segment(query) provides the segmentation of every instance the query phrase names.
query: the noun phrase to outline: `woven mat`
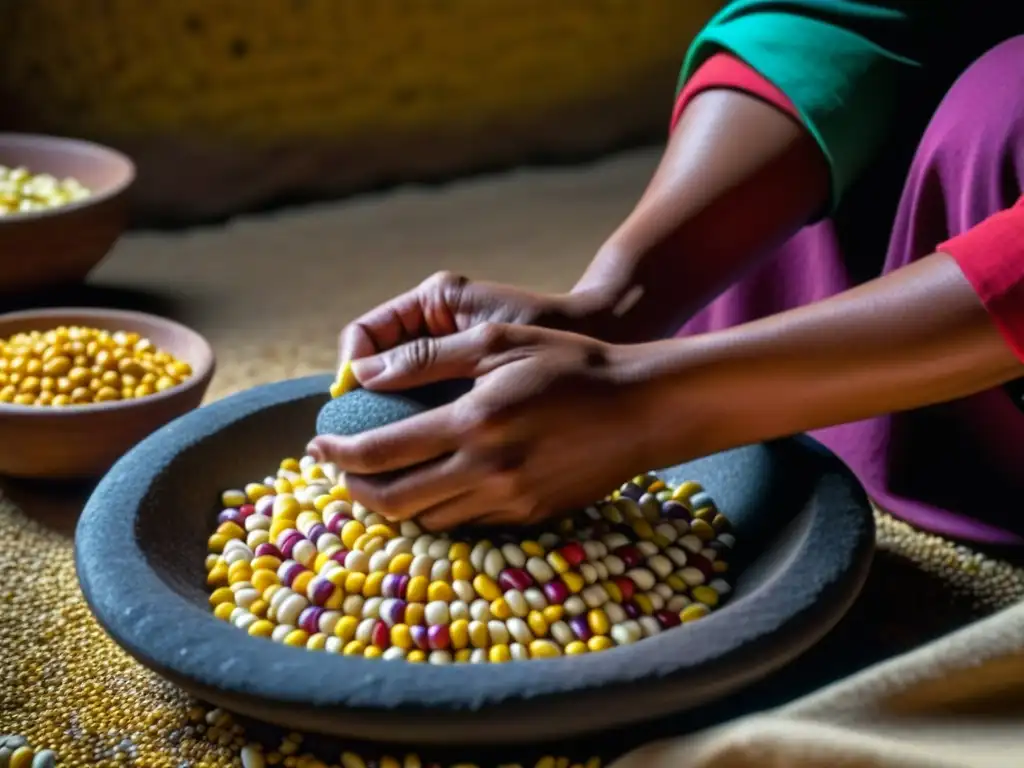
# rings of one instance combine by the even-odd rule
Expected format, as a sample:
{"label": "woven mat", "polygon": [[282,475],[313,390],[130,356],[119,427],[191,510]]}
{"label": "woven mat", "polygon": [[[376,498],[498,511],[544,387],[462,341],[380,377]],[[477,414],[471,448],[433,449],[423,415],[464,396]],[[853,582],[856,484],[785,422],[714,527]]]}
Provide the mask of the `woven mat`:
{"label": "woven mat", "polygon": [[[138,234],[126,238],[99,271],[95,302],[153,307],[178,316],[207,334],[217,350],[220,367],[210,394],[213,399],[255,384],[327,370],[334,364],[334,340],[340,322],[441,267],[551,290],[563,288],[578,274],[603,237],[628,210],[648,177],[657,155],[642,152],[578,170],[521,173],[432,191],[412,190],[341,205],[310,208],[183,234]],[[0,733],[21,733],[35,749],[52,748],[67,766],[138,766],[146,768],[241,765],[240,748],[254,740],[285,765],[395,768],[405,749],[394,746],[304,742],[322,751],[323,762],[283,757],[281,735],[259,724],[227,722],[227,715],[207,710],[124,655],[94,623],[77,588],[70,533],[82,501],[80,493],[0,483]],[[881,658],[896,654],[1024,598],[1024,570],[921,533],[879,512],[877,560],[862,596],[844,622],[822,643],[780,674],[743,693],[746,708],[775,705]],[[518,764],[558,768],[584,764],[593,751],[608,759],[635,740],[692,729],[737,712],[736,704],[670,719],[649,730],[612,734],[602,744],[568,744],[496,754],[471,751],[423,752],[424,764]],[[283,744],[285,752],[305,750],[292,741]],[[562,759],[542,761],[548,751]]]}

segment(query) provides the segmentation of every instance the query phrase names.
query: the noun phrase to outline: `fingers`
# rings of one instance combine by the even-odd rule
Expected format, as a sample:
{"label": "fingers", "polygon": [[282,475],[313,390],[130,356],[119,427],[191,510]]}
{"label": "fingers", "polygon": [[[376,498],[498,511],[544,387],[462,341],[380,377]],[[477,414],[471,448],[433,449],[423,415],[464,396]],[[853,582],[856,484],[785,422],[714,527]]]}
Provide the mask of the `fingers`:
{"label": "fingers", "polygon": [[438,338],[422,337],[376,355],[353,361],[353,371],[363,387],[381,391],[403,390],[445,380],[464,378],[478,378],[501,366],[522,358],[529,353],[525,345],[533,334],[533,329],[518,326],[484,323],[465,331]]}
{"label": "fingers", "polygon": [[478,492],[472,491],[433,506],[420,514],[416,520],[417,524],[429,531],[439,531],[448,530],[461,525],[474,524],[485,524],[485,518],[497,515],[492,506],[488,505],[487,500]]}
{"label": "fingers", "polygon": [[479,517],[473,521],[475,525],[486,526],[517,526],[526,525],[532,522],[521,511],[512,509],[506,509],[497,511],[490,512]]}
{"label": "fingers", "polygon": [[494,502],[478,490],[474,490],[436,505],[420,514],[416,519],[417,524],[427,531],[443,531],[466,525],[481,526],[527,526],[535,524],[545,516],[538,510],[531,509],[513,502],[506,508],[495,509]]}
{"label": "fingers", "polygon": [[365,319],[361,318],[352,322],[342,330],[339,341],[339,360],[340,364],[375,354],[380,347],[368,327],[363,325]]}
{"label": "fingers", "polygon": [[481,479],[479,467],[468,461],[464,454],[456,453],[414,468],[401,474],[367,475],[346,474],[346,485],[353,498],[389,520],[400,521],[411,519],[435,506],[453,503],[476,487]]}
{"label": "fingers", "polygon": [[440,457],[453,452],[458,448],[459,436],[453,405],[446,405],[380,428],[351,436],[319,436],[307,446],[307,453],[319,461],[331,461],[346,473],[369,475],[405,469]]}
{"label": "fingers", "polygon": [[457,331],[456,317],[460,295],[467,282],[463,277],[443,272],[434,275],[415,288],[400,295],[371,310],[348,325],[341,333],[339,353],[342,361],[358,359],[393,348],[404,340],[424,336],[443,336]]}

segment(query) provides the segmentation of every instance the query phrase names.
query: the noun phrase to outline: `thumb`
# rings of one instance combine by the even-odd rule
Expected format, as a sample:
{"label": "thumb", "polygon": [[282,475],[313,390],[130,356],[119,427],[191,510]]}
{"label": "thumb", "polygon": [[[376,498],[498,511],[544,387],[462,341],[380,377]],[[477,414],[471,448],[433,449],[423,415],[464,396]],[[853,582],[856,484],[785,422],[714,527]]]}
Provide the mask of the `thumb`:
{"label": "thumb", "polygon": [[516,346],[513,327],[499,324],[482,324],[466,331],[442,337],[422,337],[375,355],[351,361],[352,371],[361,385],[368,389],[384,391],[402,390],[450,379],[477,378],[510,361],[508,355]]}

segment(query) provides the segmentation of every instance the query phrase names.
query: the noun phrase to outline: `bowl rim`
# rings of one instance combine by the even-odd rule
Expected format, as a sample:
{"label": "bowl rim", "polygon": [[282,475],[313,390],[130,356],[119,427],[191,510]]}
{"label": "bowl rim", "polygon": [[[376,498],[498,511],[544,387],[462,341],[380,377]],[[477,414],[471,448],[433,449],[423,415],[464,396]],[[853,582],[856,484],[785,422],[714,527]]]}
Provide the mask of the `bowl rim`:
{"label": "bowl rim", "polygon": [[106,145],[91,140],[45,134],[10,132],[0,132],[0,145],[7,143],[17,143],[46,145],[55,147],[71,145],[97,152],[123,164],[127,171],[123,180],[102,192],[93,193],[81,200],[51,208],[40,210],[9,213],[0,218],[0,226],[54,217],[100,204],[116,197],[131,187],[137,179],[138,172],[136,164],[127,154]]}
{"label": "bowl rim", "polygon": [[[560,706],[601,695],[634,693],[638,685],[654,701],[672,685],[712,687],[714,675],[726,670],[747,683],[796,657],[837,623],[861,589],[874,551],[874,527],[870,504],[862,488],[842,462],[810,438],[789,438],[785,443],[799,447],[810,463],[818,455],[824,468],[818,475],[816,507],[792,556],[837,546],[840,554],[816,572],[800,559],[758,588],[752,596],[775,597],[785,608],[782,617],[756,602],[737,630],[725,609],[686,627],[692,638],[681,655],[678,636],[669,631],[643,640],[644,654],[627,648],[563,659],[534,660],[523,665],[388,665],[376,659],[315,654],[248,636],[175,590],[152,566],[146,549],[138,539],[137,516],[153,483],[183,451],[262,410],[319,395],[331,378],[327,374],[262,385],[230,396],[177,419],[148,437],[117,462],[87,502],[76,532],[76,563],[80,586],[91,611],[108,634],[131,655],[175,682],[209,692],[215,700],[242,696],[253,699],[259,707],[285,711],[300,708],[344,712],[348,729],[367,718],[414,715],[429,724],[450,716],[471,717],[507,707]],[[821,623],[803,637],[792,637],[811,618]],[[645,717],[634,713],[614,725]],[[224,643],[232,644],[234,654],[223,653]],[[168,625],[183,630],[168,637]],[[331,675],[331,686],[323,687],[324,675]],[[217,501],[211,497],[211,524]]]}
{"label": "bowl rim", "polygon": [[138,311],[90,307],[61,307],[24,310],[0,313],[0,339],[7,338],[1,327],[8,321],[21,319],[30,320],[50,320],[59,322],[60,318],[88,314],[105,319],[122,320],[128,323],[141,320],[161,325],[191,339],[200,350],[201,358],[196,364],[188,361],[193,368],[193,375],[171,388],[140,398],[99,403],[77,404],[56,408],[0,403],[0,417],[52,418],[56,416],[70,417],[85,414],[130,410],[178,397],[184,392],[202,385],[211,378],[216,368],[216,358],[211,344],[201,333],[179,322],[162,316]]}

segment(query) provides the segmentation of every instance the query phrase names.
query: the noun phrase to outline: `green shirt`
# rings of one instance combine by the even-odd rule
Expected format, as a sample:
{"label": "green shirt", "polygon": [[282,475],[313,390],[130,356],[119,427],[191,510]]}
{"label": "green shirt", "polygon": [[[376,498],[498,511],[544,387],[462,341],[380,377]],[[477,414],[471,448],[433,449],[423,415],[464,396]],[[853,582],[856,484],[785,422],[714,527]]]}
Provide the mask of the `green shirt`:
{"label": "green shirt", "polygon": [[968,64],[996,43],[1024,31],[1024,3],[1017,0],[885,0],[735,0],[727,4],[697,36],[685,58],[679,87],[713,54],[725,50],[747,63],[790,98],[831,166],[833,207],[892,133],[908,126],[920,132],[948,87]]}

